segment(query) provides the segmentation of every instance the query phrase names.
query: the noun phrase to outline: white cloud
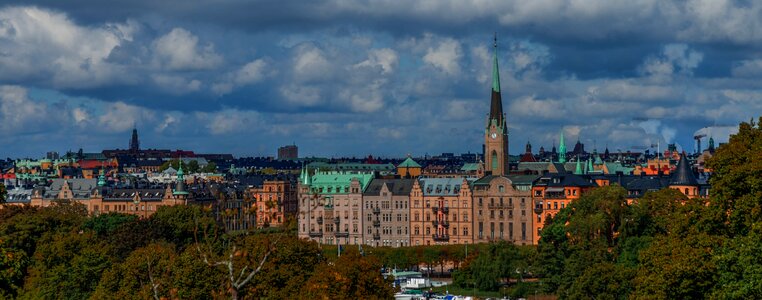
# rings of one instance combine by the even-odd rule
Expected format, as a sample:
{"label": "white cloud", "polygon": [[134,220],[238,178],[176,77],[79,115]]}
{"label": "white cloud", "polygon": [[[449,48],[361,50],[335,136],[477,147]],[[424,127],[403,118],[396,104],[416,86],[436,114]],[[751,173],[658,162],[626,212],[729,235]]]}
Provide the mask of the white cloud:
{"label": "white cloud", "polygon": [[120,66],[106,61],[113,49],[131,40],[139,26],[133,20],[122,23],[110,23],[96,27],[78,26],[64,14],[36,7],[7,7],[0,10],[0,75],[0,80],[11,80],[15,81],[34,80],[58,88],[91,88],[119,82],[130,82],[135,79]]}
{"label": "white cloud", "polygon": [[396,51],[392,49],[388,48],[384,48],[380,49],[371,49],[368,53],[368,59],[365,60],[355,65],[357,67],[373,67],[377,66],[381,67],[383,74],[391,74],[397,66],[399,61],[399,58]]}
{"label": "white cloud", "polygon": [[161,89],[165,91],[170,94],[177,95],[181,95],[193,92],[199,91],[202,85],[200,81],[195,79],[187,79],[180,76],[168,75],[156,74],[151,76],[155,84]]}
{"label": "white cloud", "polygon": [[302,107],[308,107],[317,105],[321,103],[321,92],[319,88],[310,86],[290,84],[279,87],[279,92],[289,104],[291,104]]}
{"label": "white cloud", "polygon": [[221,135],[246,131],[256,127],[260,126],[260,113],[253,111],[244,111],[229,109],[223,110],[211,113],[197,113],[196,116],[204,122],[206,122],[206,127],[212,135]]}
{"label": "white cloud", "polygon": [[257,83],[263,81],[266,77],[274,75],[276,72],[273,70],[269,70],[269,63],[264,59],[256,59],[246,64],[235,71],[225,75],[225,77],[223,81],[216,83],[212,85],[212,91],[216,94],[221,96],[232,92],[234,88]]}
{"label": "white cloud", "polygon": [[222,61],[222,57],[215,52],[213,44],[199,45],[199,38],[187,30],[182,28],[174,28],[170,32],[154,41],[153,45],[157,63],[170,70],[178,71],[189,70],[207,70],[217,67]]}
{"label": "white cloud", "polygon": [[460,43],[452,38],[447,38],[442,40],[436,48],[431,48],[427,49],[426,53],[423,57],[423,61],[430,64],[444,72],[448,75],[455,76],[460,75],[461,69],[459,62],[463,55]]}
{"label": "white cloud", "polygon": [[332,66],[326,58],[322,50],[310,44],[302,44],[304,45],[297,46],[293,64],[293,69],[296,79],[302,81],[325,80],[332,74],[333,70]]}
{"label": "white cloud", "polygon": [[121,102],[110,103],[104,107],[105,113],[101,115],[98,119],[99,128],[111,132],[120,132],[129,130],[136,124],[144,124],[149,123],[154,120],[155,116],[154,112],[138,106],[130,105],[120,101]]}
{"label": "white cloud", "polygon": [[0,126],[0,130],[6,134],[16,134],[44,129],[49,126],[56,116],[52,114],[48,106],[43,103],[38,103],[29,98],[26,88],[18,86],[0,86]]}
{"label": "white cloud", "polygon": [[654,56],[648,57],[640,67],[640,72],[644,75],[652,77],[658,80],[667,80],[676,75],[691,76],[695,68],[700,64],[703,59],[703,54],[699,52],[692,50],[685,44],[671,44],[664,46],[662,53],[658,56]]}

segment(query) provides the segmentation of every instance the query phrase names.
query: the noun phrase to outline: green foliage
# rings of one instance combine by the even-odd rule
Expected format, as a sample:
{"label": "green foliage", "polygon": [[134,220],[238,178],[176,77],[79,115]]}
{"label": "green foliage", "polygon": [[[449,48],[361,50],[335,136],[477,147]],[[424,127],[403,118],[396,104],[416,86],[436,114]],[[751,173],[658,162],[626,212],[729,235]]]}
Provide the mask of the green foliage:
{"label": "green foliage", "polygon": [[738,134],[732,135],[728,143],[717,149],[715,154],[707,163],[707,167],[712,169],[714,173],[711,179],[712,189],[712,205],[717,207],[722,212],[728,212],[727,218],[730,225],[727,233],[731,235],[745,235],[750,229],[753,224],[762,221],[762,154],[762,116],[758,122],[740,123]]}
{"label": "green foliage", "polygon": [[7,191],[5,185],[2,183],[0,183],[0,204],[2,204],[6,202],[7,196]]}
{"label": "green foliage", "polygon": [[27,298],[36,299],[41,298],[86,299],[94,291],[102,272],[109,267],[112,263],[108,246],[100,242],[92,233],[63,232],[52,235],[45,235],[41,240],[34,254],[34,264],[30,266],[29,276],[25,281],[23,292],[19,298]]}
{"label": "green foliage", "polygon": [[133,215],[124,214],[113,212],[105,214],[101,214],[87,219],[83,224],[83,228],[93,230],[97,235],[101,236],[105,236],[113,233],[122,226],[127,223],[134,222],[139,217]]}
{"label": "green foliage", "polygon": [[388,299],[393,298],[394,291],[391,285],[391,278],[385,279],[380,275],[381,263],[374,256],[361,256],[356,249],[350,248],[334,262],[321,264],[316,268],[315,273],[307,282],[302,295],[306,298],[329,299]]}

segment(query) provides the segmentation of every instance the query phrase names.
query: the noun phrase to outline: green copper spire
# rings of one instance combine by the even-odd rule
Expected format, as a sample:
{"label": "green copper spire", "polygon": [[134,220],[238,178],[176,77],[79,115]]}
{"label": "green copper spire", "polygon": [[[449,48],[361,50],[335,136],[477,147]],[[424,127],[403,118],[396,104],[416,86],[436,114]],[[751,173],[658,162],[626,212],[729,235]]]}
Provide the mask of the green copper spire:
{"label": "green copper spire", "polygon": [[559,153],[559,163],[565,163],[566,161],[566,147],[564,139],[564,133],[562,129],[560,136]]}
{"label": "green copper spire", "polygon": [[500,91],[500,87],[499,72],[497,54],[497,41],[496,34],[495,32],[494,42],[493,63],[493,72],[492,76],[493,76],[492,90],[499,93]]}
{"label": "green copper spire", "polygon": [[580,162],[579,156],[577,156],[576,164],[575,175],[582,175],[583,173],[582,168]]}
{"label": "green copper spire", "polygon": [[182,167],[182,160],[180,160],[179,163],[179,168],[177,172],[177,180],[179,181],[184,179],[184,173]]}
{"label": "green copper spire", "polygon": [[594,171],[592,160],[592,158],[588,158],[587,165],[587,173],[590,173]]}
{"label": "green copper spire", "polygon": [[177,182],[175,190],[172,195],[188,195],[189,193],[185,190],[185,186],[184,173],[182,167],[182,159],[181,157],[179,164],[179,168],[177,172]]}
{"label": "green copper spire", "polygon": [[105,181],[104,168],[102,165],[98,179],[97,186],[101,187],[105,186],[106,182]]}

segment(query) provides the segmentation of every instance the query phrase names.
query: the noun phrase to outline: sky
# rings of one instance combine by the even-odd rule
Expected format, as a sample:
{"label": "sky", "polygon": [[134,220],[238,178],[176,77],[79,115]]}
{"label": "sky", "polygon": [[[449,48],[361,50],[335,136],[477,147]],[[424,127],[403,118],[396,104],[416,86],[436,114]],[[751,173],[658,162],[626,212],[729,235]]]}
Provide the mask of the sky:
{"label": "sky", "polygon": [[350,1],[344,0],[278,1],[82,0],[5,0],[0,5],[0,157],[41,157],[48,151],[83,150],[88,152],[127,147],[133,125],[139,130],[142,148],[180,149],[245,156],[274,156],[278,146],[295,143],[303,156],[366,156],[399,157],[424,154],[480,152],[489,108],[493,35],[497,35],[503,105],[508,118],[511,154],[522,153],[527,142],[550,149],[564,131],[568,149],[579,139],[587,148],[640,151],[652,145],[674,143],[689,152],[695,150],[694,135],[701,132],[723,143],[739,124],[762,114],[762,1],[691,0],[683,1],[645,0],[618,1],[600,0],[492,0]]}

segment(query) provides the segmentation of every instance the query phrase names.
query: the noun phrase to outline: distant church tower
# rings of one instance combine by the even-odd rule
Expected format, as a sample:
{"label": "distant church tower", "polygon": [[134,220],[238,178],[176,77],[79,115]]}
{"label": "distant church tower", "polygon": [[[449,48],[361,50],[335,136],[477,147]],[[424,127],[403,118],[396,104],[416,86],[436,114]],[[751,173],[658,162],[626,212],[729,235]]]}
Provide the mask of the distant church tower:
{"label": "distant church tower", "polygon": [[129,149],[131,152],[135,152],[135,153],[139,151],[139,142],[137,130],[134,126],[132,133],[131,140],[130,139]]}
{"label": "distant church tower", "polygon": [[502,108],[502,104],[497,55],[497,40],[495,35],[494,43],[493,64],[493,78],[491,94],[491,104],[490,111],[485,130],[485,149],[484,154],[485,170],[489,171],[493,175],[503,175],[507,174],[509,169],[508,152],[508,130],[506,124],[505,115]]}

